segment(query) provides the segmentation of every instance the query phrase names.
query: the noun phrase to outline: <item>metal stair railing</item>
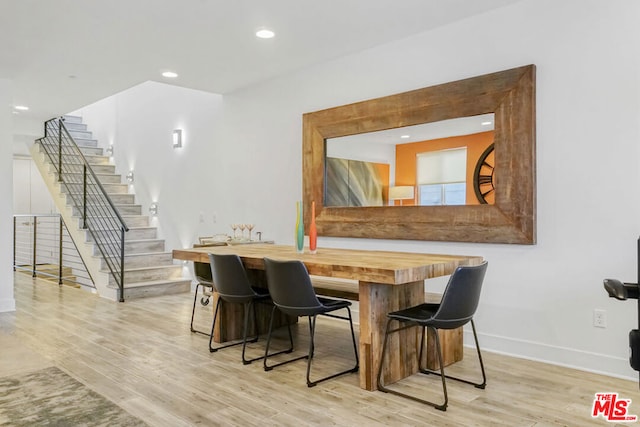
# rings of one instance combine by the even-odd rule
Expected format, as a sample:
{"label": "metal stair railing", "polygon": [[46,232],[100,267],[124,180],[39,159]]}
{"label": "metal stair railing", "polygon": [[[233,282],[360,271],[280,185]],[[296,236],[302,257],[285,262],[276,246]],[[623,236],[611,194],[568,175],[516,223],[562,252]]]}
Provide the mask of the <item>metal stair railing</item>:
{"label": "metal stair railing", "polygon": [[52,280],[57,280],[58,285],[69,284],[79,285],[84,288],[95,288],[94,282],[68,231],[67,226],[60,214],[15,214],[13,218],[13,269],[20,272],[29,273],[34,277]]}
{"label": "metal stair railing", "polygon": [[36,141],[42,148],[56,172],[63,191],[73,207],[74,215],[80,215],[82,227],[88,231],[105,262],[111,275],[118,287],[119,301],[124,303],[124,288],[125,234],[129,229],[117,208],[106,192],[86,158],[65,126],[63,118],[49,120],[45,124],[45,136]]}

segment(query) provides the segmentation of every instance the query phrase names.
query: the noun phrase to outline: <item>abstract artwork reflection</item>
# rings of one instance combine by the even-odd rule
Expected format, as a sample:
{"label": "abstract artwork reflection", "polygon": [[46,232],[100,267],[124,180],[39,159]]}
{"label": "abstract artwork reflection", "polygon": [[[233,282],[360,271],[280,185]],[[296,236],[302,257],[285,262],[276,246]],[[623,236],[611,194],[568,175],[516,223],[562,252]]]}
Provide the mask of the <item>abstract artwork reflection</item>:
{"label": "abstract artwork reflection", "polygon": [[325,206],[341,207],[386,206],[388,199],[389,177],[390,168],[389,164],[360,161],[337,158],[326,158],[326,165]]}

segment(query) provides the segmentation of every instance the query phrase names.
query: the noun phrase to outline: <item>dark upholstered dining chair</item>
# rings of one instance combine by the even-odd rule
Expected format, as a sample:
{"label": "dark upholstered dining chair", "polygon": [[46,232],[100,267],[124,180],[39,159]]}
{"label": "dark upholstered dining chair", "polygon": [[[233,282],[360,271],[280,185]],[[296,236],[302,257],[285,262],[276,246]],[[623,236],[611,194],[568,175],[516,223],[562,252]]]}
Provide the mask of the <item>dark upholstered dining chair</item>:
{"label": "dark upholstered dining chair", "polygon": [[[253,287],[249,281],[243,264],[240,258],[236,255],[209,254],[212,277],[218,297],[214,313],[209,343],[209,352],[215,352],[221,349],[241,344],[243,345],[242,354],[243,365],[266,357],[262,356],[248,359],[245,356],[247,342],[256,342],[259,337],[259,327],[257,323],[256,308],[255,304],[259,302],[271,304],[268,289]],[[244,309],[243,337],[241,341],[228,343],[217,347],[213,347],[213,339],[216,322],[222,302],[233,304],[242,304]],[[247,338],[250,323],[249,318],[252,313],[256,336],[250,339]],[[289,352],[293,351],[293,338],[289,329],[290,348],[271,355]]]}
{"label": "dark upholstered dining chair", "polygon": [[[307,270],[304,264],[299,261],[279,261],[266,258],[264,260],[268,286],[274,305],[271,318],[263,367],[267,372],[277,366],[307,358],[306,382],[309,388],[323,381],[348,373],[357,372],[359,368],[358,354],[349,301],[317,297]],[[315,348],[314,339],[316,327],[316,319],[318,315],[323,315],[344,320],[348,320],[350,325],[355,359],[355,366],[346,370],[312,381],[310,377],[311,366]],[[269,366],[267,362],[273,326],[273,321],[276,308],[286,315],[298,317],[308,317],[310,333],[309,350],[307,355],[291,359]],[[332,313],[341,309],[347,309],[348,317],[337,315]]]}
{"label": "dark upholstered dining chair", "polygon": [[[448,397],[445,378],[452,379],[473,385],[478,388],[484,389],[486,385],[486,377],[473,317],[477,308],[483,282],[487,267],[486,261],[476,266],[462,266],[457,268],[451,276],[439,304],[426,303],[394,312],[388,313],[388,317],[381,358],[377,377],[378,389],[382,391],[398,395],[433,406],[437,409],[445,411],[448,404]],[[441,377],[444,399],[443,403],[439,404],[388,388],[383,384],[383,369],[389,334],[419,325],[422,329],[422,335],[418,359],[419,371],[424,374],[435,374]],[[442,351],[438,334],[439,329],[455,329],[471,322],[478,357],[482,374],[482,383],[477,383],[464,379],[445,375],[443,362]],[[435,338],[440,372],[433,371],[422,368],[423,352],[425,344],[425,331],[426,327],[432,331]],[[392,329],[391,326],[394,321],[400,322],[400,327]]]}

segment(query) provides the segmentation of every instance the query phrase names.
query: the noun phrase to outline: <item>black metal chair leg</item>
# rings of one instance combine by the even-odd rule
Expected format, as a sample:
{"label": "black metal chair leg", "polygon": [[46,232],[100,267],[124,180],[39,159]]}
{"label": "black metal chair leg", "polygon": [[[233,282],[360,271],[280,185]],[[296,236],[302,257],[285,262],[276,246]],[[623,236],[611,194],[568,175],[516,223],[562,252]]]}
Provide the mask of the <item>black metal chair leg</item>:
{"label": "black metal chair leg", "polygon": [[[474,339],[476,346],[477,353],[482,375],[482,382],[478,383],[462,378],[449,375],[445,375],[446,378],[454,380],[474,386],[480,389],[485,389],[486,385],[486,376],[480,349],[479,345],[474,321],[471,320],[472,329],[474,334]],[[421,369],[420,371],[425,374],[443,375],[441,373],[425,369]]]}
{"label": "black metal chair leg", "polygon": [[[248,342],[256,342],[259,336],[258,332],[258,328],[256,306],[252,300],[248,305],[253,305],[253,309],[254,325],[256,332],[256,337],[253,341],[245,341]],[[246,365],[258,360],[264,359],[266,355],[264,355],[250,359],[246,359],[245,355],[246,343],[243,347],[242,357],[243,363]],[[272,356],[285,353],[290,353],[293,349],[293,343],[291,331],[289,325],[290,348],[274,353],[268,355]],[[244,339],[246,340],[246,336],[248,333],[248,324],[249,324],[247,316],[245,316],[245,322]],[[250,311],[246,308],[246,314]]]}
{"label": "black metal chair leg", "polygon": [[354,353],[356,364],[352,371],[353,372],[357,372],[359,369],[359,365],[358,346],[355,335],[354,326],[353,328],[352,314],[350,308],[347,307],[349,317],[350,329],[351,329],[352,341],[354,349]]}
{"label": "black metal chair leg", "polygon": [[294,350],[293,344],[293,340],[290,323],[287,323],[288,332],[290,343],[290,348],[269,354],[269,352],[272,334],[274,318],[277,307],[274,306],[272,310],[269,326],[267,341],[265,349],[265,353],[263,357],[263,367],[264,371],[269,371],[276,367],[292,362],[303,359],[308,357],[307,355],[295,358],[288,360],[272,365],[268,365],[267,362],[268,357],[286,353],[290,353]]}
{"label": "black metal chair leg", "polygon": [[438,332],[435,328],[430,328],[434,333],[438,355],[438,359],[439,363],[443,390],[444,396],[444,402],[442,405],[432,404],[435,408],[443,411],[447,411],[446,410],[448,403],[448,395],[446,385],[446,377],[444,373],[444,366],[441,345]]}
{"label": "black metal chair leg", "polygon": [[253,311],[254,322],[256,335],[254,340],[250,342],[257,342],[259,337],[259,333],[256,322],[256,312],[255,305],[252,301],[244,305],[244,309],[245,315],[243,331],[243,337],[242,360],[244,365],[250,364],[253,361],[261,359],[261,357],[250,359],[246,359],[245,355],[246,349],[247,339],[249,320],[249,316]]}
{"label": "black metal chair leg", "polygon": [[193,324],[195,312],[196,302],[197,302],[198,290],[200,285],[198,284],[197,283],[195,290],[194,300],[192,310],[191,320],[190,327],[190,331],[193,332],[198,332],[193,328]]}
{"label": "black metal chair leg", "polygon": [[308,318],[309,330],[310,342],[309,353],[309,361],[313,358],[314,350],[315,350],[313,336],[314,336],[316,317],[318,316],[309,316]]}
{"label": "black metal chair leg", "polygon": [[[448,403],[448,399],[444,374],[444,369],[442,359],[442,354],[439,340],[436,332],[436,341],[438,352],[438,357],[440,365],[442,377],[442,382],[444,394],[444,403],[440,404],[413,396],[393,389],[387,388],[384,383],[382,377],[384,363],[387,350],[388,338],[391,333],[400,331],[417,325],[413,323],[394,329],[389,328],[393,319],[388,319],[383,342],[383,346],[379,369],[377,378],[378,388],[381,391],[404,397],[418,402],[432,406],[439,410],[445,411]],[[422,358],[424,343],[424,339],[421,340],[420,358]],[[434,373],[431,371],[424,372],[421,368],[419,372],[428,373]],[[424,337],[424,327],[423,329],[423,339]]]}
{"label": "black metal chair leg", "polygon": [[[353,327],[352,318],[350,309],[346,307],[349,315],[348,319],[350,323],[353,343],[354,344],[355,366],[346,370],[338,372],[314,381],[310,379],[311,364],[313,356],[315,331],[316,327],[316,316],[313,316],[312,326],[310,323],[311,330],[310,343],[310,356],[307,365],[307,383],[308,387],[312,387],[324,381],[349,373],[357,372],[359,369],[359,361],[357,351],[357,345],[355,339],[355,333]],[[338,316],[330,316],[334,318]],[[309,318],[311,322],[311,316]]]}
{"label": "black metal chair leg", "polygon": [[199,333],[204,335],[208,335],[208,333],[203,331],[197,330],[193,326],[195,311],[198,295],[198,290],[201,286],[204,290],[204,286],[203,286],[198,283],[196,286],[195,291],[194,300],[193,304],[192,311],[190,326],[190,331],[193,333]]}
{"label": "black metal chair leg", "polygon": [[391,320],[392,319],[388,319],[385,329],[385,333],[383,341],[382,352],[379,364],[379,367],[377,377],[377,384],[378,390],[385,392],[390,392],[384,385],[382,378],[382,373],[386,354],[388,337]]}
{"label": "black metal chair leg", "polygon": [[221,306],[222,300],[221,298],[218,298],[215,309],[214,314],[210,336],[209,345],[209,351],[212,353],[222,349],[238,345],[243,344],[244,340],[223,345],[213,348],[213,341],[215,326],[220,306]]}
{"label": "black metal chair leg", "polygon": [[314,337],[316,320],[317,316],[308,316],[309,323],[310,335],[309,349],[309,353],[308,351],[309,356],[307,360],[306,379],[308,387],[316,386],[317,382],[311,382],[310,377],[310,373],[311,365],[313,357],[314,349]]}
{"label": "black metal chair leg", "polygon": [[[243,309],[245,313],[245,324],[244,339],[247,342],[254,343],[259,340],[259,326],[257,322],[257,315],[255,299],[244,305]],[[248,333],[248,314],[251,308],[253,312],[254,326],[255,336],[249,340],[246,340],[246,336]]]}
{"label": "black metal chair leg", "polygon": [[474,321],[472,318],[471,322],[474,338],[475,343],[481,370],[483,380],[482,383],[471,383],[477,388],[484,389],[486,386],[486,376],[483,362],[480,349],[478,340]]}

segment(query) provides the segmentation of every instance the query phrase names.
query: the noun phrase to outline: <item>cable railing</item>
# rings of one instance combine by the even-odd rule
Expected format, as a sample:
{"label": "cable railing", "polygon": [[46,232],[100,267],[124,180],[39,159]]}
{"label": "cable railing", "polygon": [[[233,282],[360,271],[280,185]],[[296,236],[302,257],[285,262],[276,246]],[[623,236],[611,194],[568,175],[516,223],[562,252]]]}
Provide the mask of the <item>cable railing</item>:
{"label": "cable railing", "polygon": [[106,266],[118,287],[119,301],[124,302],[124,269],[125,233],[129,230],[121,215],[95,174],[90,164],[67,129],[62,118],[49,120],[45,124],[45,136],[35,142],[40,145],[55,169],[61,189],[73,207],[73,214],[79,216],[81,226],[89,232],[97,250],[102,257]]}
{"label": "cable railing", "polygon": [[64,284],[86,288],[95,288],[94,282],[83,261],[74,243],[62,218],[59,214],[49,214],[41,215],[26,214],[13,216],[13,270],[55,282],[60,285]]}

